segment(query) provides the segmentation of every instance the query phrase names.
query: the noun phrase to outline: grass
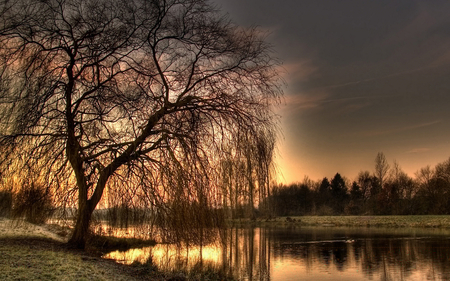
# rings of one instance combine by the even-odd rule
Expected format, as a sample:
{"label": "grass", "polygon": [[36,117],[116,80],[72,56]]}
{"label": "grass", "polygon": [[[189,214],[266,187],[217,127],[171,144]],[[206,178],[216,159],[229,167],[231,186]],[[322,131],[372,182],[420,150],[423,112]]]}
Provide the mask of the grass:
{"label": "grass", "polygon": [[450,229],[450,216],[446,215],[427,215],[425,216],[305,216],[279,217],[272,219],[258,219],[254,221],[244,220],[234,220],[230,222],[233,226],[241,226],[248,225],[249,223],[255,226],[286,226],[290,225],[305,226],[321,226],[372,227],[389,227],[396,228],[403,227],[426,228],[439,228]]}
{"label": "grass", "polygon": [[142,275],[142,268],[121,265],[109,260],[105,260],[101,258],[83,251],[69,250],[64,243],[58,242],[50,239],[40,238],[25,237],[15,238],[9,237],[0,239],[0,280],[164,280],[164,276],[157,272],[146,272]]}

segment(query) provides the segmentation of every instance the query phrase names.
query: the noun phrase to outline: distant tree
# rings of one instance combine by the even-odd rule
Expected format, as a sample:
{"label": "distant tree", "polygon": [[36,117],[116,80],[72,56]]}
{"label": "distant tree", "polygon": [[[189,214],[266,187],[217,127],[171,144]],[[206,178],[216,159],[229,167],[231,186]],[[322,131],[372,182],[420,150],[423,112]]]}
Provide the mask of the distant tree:
{"label": "distant tree", "polygon": [[350,198],[351,200],[360,201],[363,199],[363,193],[361,188],[356,181],[354,181],[350,190]]}
{"label": "distant tree", "polygon": [[299,207],[300,215],[306,215],[310,213],[312,209],[313,203],[313,199],[312,192],[309,186],[303,183],[299,185],[299,189],[297,193],[297,197],[299,202]]}
{"label": "distant tree", "polygon": [[336,173],[336,174],[332,180],[330,185],[332,200],[333,200],[332,205],[336,213],[341,214],[344,212],[344,207],[347,205],[348,201],[348,195],[347,191],[348,191],[345,181],[339,173]]}
{"label": "distant tree", "polygon": [[381,187],[383,188],[383,186],[385,182],[388,175],[389,169],[390,167],[383,152],[379,152],[376,157],[375,160],[375,176],[377,177]]}
{"label": "distant tree", "polygon": [[303,183],[294,183],[296,184],[284,185],[278,185],[273,188],[271,195],[269,198],[270,203],[275,215],[280,216],[294,216],[310,214],[312,209],[314,199],[313,196],[313,192],[307,184]]}
{"label": "distant tree", "polygon": [[290,215],[290,212],[292,212],[294,208],[293,203],[294,199],[292,198],[291,189],[283,184],[280,184],[273,187],[271,195],[268,199],[275,216],[283,216]]}
{"label": "distant tree", "polygon": [[450,157],[449,159],[441,163],[438,163],[435,168],[435,176],[445,182],[445,183],[450,185]]}
{"label": "distant tree", "polygon": [[320,183],[315,197],[316,207],[319,213],[320,214],[324,214],[328,213],[328,209],[333,207],[331,207],[333,199],[331,193],[331,185],[327,177],[324,177]]}
{"label": "distant tree", "polygon": [[415,201],[420,212],[424,214],[450,214],[450,158],[442,163],[438,163],[434,168],[427,166],[416,172],[416,178],[418,189],[415,197]]}
{"label": "distant tree", "polygon": [[361,187],[361,191],[363,198],[363,205],[362,209],[368,213],[376,213],[377,208],[377,200],[382,190],[377,177],[373,175],[368,171],[361,171],[358,175],[357,180],[357,184]]}
{"label": "distant tree", "polygon": [[434,176],[434,171],[428,164],[427,166],[422,168],[418,171],[415,173],[416,179],[421,188],[427,188],[424,186],[428,186],[432,180],[432,179]]}
{"label": "distant tree", "polygon": [[350,191],[350,200],[346,208],[346,213],[353,215],[357,215],[361,213],[363,205],[363,193],[361,188],[355,180],[352,184]]}
{"label": "distant tree", "polygon": [[325,204],[326,203],[329,201],[331,193],[331,185],[327,177],[324,177],[320,183],[318,190],[318,193],[320,201]]}
{"label": "distant tree", "polygon": [[433,188],[433,192],[435,196],[434,202],[433,203],[435,207],[437,212],[440,214],[450,214],[450,158],[442,163],[438,163],[435,168],[435,172],[434,177],[432,183]]}
{"label": "distant tree", "polygon": [[363,201],[367,201],[368,200],[372,197],[377,195],[380,191],[379,183],[377,178],[375,177],[377,176],[372,176],[369,171],[362,171],[358,173],[357,182],[360,187],[361,187],[361,191],[363,199]]}
{"label": "distant tree", "polygon": [[389,203],[390,214],[414,214],[413,205],[413,198],[417,192],[416,185],[412,178],[407,175],[401,168],[397,161],[394,161],[394,164],[391,170],[390,180],[387,182],[385,190],[388,198]]}
{"label": "distant tree", "polygon": [[327,177],[324,177],[320,183],[318,192],[320,193],[318,194],[325,194],[330,192],[331,186],[331,185]]}
{"label": "distant tree", "polygon": [[[0,105],[1,109],[0,162],[4,168],[12,161],[21,162],[23,167],[38,166],[46,171],[47,181],[62,197],[69,198],[76,193],[77,215],[74,230],[69,242],[76,247],[84,247],[93,211],[101,200],[106,187],[127,190],[163,207],[167,198],[183,198],[189,201],[186,206],[219,204],[217,197],[221,159],[227,159],[230,153],[244,156],[239,140],[244,132],[257,147],[273,140],[275,122],[272,107],[281,94],[277,64],[270,55],[270,49],[257,30],[237,28],[204,0],[111,0],[20,0],[14,1],[2,0],[0,6]],[[259,153],[271,153],[270,149],[260,149]],[[272,154],[262,157],[269,162]]]}

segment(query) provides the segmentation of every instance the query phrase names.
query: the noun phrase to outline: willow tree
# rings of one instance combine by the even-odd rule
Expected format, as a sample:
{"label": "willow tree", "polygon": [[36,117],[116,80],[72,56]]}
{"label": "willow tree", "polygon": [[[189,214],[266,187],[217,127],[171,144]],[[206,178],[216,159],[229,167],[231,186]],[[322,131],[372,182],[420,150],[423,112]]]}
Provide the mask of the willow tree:
{"label": "willow tree", "polygon": [[275,151],[276,133],[271,130],[260,130],[255,132],[243,132],[237,135],[233,146],[228,147],[228,154],[222,160],[219,168],[221,173],[220,176],[222,191],[221,205],[227,210],[230,208],[231,213],[234,218],[244,215],[244,209],[247,217],[255,217],[254,207],[258,206],[260,213],[264,215],[269,215],[269,211],[267,199],[270,195],[270,186],[272,177],[275,170],[273,155]]}
{"label": "willow tree", "polygon": [[107,187],[113,183],[116,188],[133,189],[134,193],[159,203],[178,195],[194,201],[220,190],[215,184],[219,173],[215,166],[226,153],[223,148],[232,145],[237,149],[246,149],[233,142],[241,132],[252,132],[259,144],[265,138],[271,143],[272,136],[263,137],[256,132],[272,132],[275,122],[272,108],[281,95],[277,65],[261,33],[255,29],[245,29],[234,25],[205,0],[2,0],[0,10],[0,87],[2,164],[4,168],[13,159],[22,159],[22,164],[31,167],[39,164],[58,194],[76,194],[77,214],[75,227],[69,243],[79,247],[84,247],[92,214]]}

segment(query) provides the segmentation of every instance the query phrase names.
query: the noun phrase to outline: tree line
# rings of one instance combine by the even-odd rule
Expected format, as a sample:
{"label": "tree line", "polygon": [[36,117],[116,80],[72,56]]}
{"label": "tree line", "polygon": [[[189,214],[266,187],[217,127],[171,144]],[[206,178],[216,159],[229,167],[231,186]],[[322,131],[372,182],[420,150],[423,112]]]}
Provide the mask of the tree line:
{"label": "tree line", "polygon": [[403,171],[397,161],[389,165],[384,154],[381,152],[376,155],[374,171],[360,171],[356,178],[352,181],[337,172],[331,180],[326,177],[318,181],[313,181],[307,178],[303,182],[286,185],[282,184],[273,186],[271,196],[267,199],[275,216],[312,215],[433,215],[450,214],[450,158],[434,167],[428,166],[422,168],[415,173],[415,177],[411,177]]}

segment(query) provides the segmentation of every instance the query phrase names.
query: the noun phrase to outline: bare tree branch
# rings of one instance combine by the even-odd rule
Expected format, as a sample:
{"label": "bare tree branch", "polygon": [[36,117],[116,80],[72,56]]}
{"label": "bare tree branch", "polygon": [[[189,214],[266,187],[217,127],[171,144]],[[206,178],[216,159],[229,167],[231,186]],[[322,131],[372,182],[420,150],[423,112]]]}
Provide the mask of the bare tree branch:
{"label": "bare tree branch", "polygon": [[[190,206],[197,204],[218,208],[223,200],[223,179],[220,171],[224,158],[233,162],[234,169],[244,176],[233,194],[246,194],[251,197],[249,204],[256,204],[256,191],[262,196],[267,195],[276,133],[276,119],[272,109],[282,94],[276,61],[271,57],[270,48],[256,29],[242,29],[232,24],[204,0],[138,0],[134,1],[78,0],[18,0],[14,2],[3,0],[0,5],[0,111],[2,171],[7,171],[12,164],[47,165],[47,179],[63,177],[65,181],[55,180],[55,187],[64,198],[77,191],[77,223],[70,243],[83,247],[92,212],[101,200],[105,191],[120,181],[126,181],[127,188],[133,196],[141,195],[165,210],[171,210],[169,201],[178,199]],[[240,192],[244,185],[248,187],[246,192]]]}

